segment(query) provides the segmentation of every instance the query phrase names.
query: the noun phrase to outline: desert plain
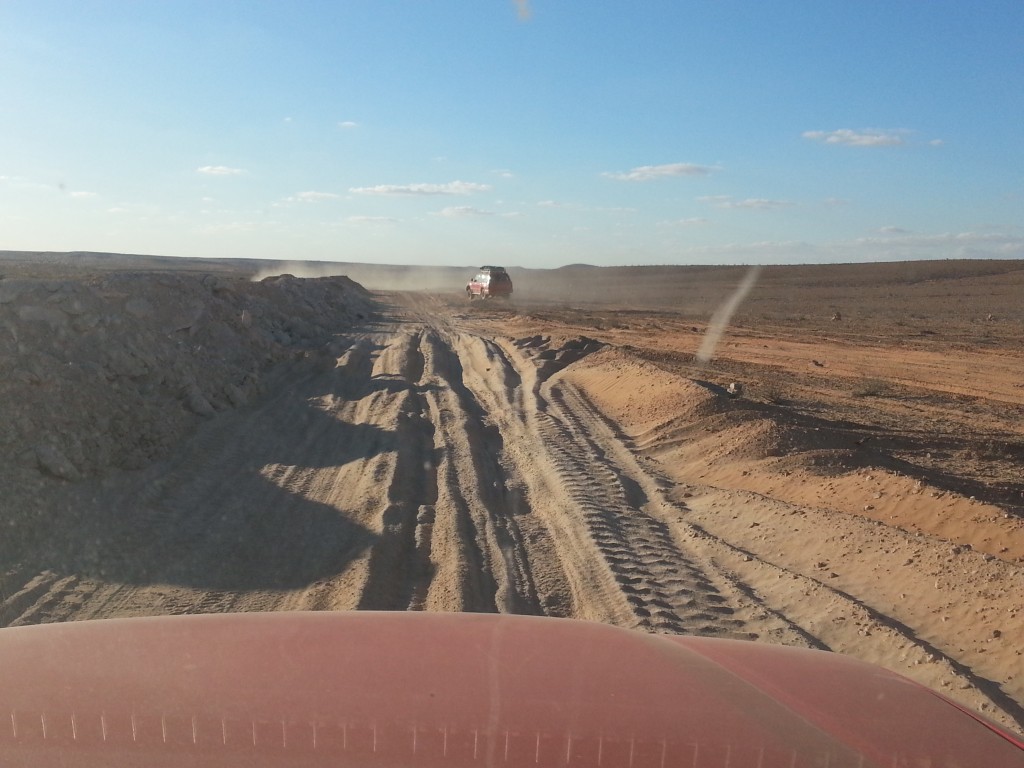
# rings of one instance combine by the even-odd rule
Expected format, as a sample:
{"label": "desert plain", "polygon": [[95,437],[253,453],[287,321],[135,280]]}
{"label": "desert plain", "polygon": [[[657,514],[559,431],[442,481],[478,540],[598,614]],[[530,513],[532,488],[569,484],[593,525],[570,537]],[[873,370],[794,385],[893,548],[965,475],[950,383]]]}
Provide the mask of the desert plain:
{"label": "desert plain", "polygon": [[[1020,733],[1024,724],[1024,262],[979,260],[763,267],[509,268],[517,289],[512,300],[467,301],[463,287],[477,266],[438,268],[67,253],[0,253],[0,626],[127,616],[265,610],[405,610],[515,612],[607,622],[648,632],[684,633],[823,649],[857,657],[893,669]],[[752,286],[728,317],[724,310],[744,280]]]}

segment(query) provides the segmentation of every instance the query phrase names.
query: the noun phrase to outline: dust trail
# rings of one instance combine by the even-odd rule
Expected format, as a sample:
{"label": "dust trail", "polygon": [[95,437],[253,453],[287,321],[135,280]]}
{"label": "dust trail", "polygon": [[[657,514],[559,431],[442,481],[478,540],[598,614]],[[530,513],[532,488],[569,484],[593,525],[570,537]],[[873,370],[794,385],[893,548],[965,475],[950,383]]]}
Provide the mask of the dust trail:
{"label": "dust trail", "polygon": [[730,319],[743,300],[755,284],[760,272],[760,266],[753,266],[744,276],[737,288],[733,293],[713,314],[695,359],[701,364],[705,364],[711,360],[718,342],[728,326]]}
{"label": "dust trail", "polygon": [[402,291],[462,292],[468,279],[474,274],[475,267],[437,267],[341,262],[316,262],[282,261],[271,263],[251,277],[251,281],[258,282],[266,278],[289,274],[298,278],[315,278],[337,276],[346,276],[369,290]]}

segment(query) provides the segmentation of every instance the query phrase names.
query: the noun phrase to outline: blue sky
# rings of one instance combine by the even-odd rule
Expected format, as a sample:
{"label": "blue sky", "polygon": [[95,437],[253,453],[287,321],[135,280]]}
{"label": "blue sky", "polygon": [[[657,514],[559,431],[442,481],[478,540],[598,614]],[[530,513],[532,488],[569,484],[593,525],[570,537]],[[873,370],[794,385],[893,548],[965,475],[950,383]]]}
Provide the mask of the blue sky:
{"label": "blue sky", "polygon": [[594,0],[348,0],[309,2],[0,0],[0,249],[113,251],[157,254],[468,265],[495,261],[510,265],[787,263],[970,257],[1024,257],[1024,2],[1005,0],[978,3],[933,1],[646,0],[641,3]]}

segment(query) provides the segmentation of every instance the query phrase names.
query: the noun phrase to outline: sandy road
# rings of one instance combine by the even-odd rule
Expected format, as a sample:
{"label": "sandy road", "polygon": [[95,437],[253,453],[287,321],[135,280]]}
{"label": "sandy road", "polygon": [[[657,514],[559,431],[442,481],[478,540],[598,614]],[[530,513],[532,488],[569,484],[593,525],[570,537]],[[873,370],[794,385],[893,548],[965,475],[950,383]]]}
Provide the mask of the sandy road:
{"label": "sandy road", "polygon": [[[210,419],[171,459],[144,471],[69,486],[61,519],[49,544],[0,574],[0,625],[140,615],[237,611],[362,609],[509,612],[583,618],[651,631],[740,638],[849,651],[878,662],[930,663],[935,686],[942,680],[969,704],[1009,722],[1021,716],[1020,706],[989,681],[898,622],[889,622],[859,598],[805,577],[770,553],[737,544],[741,537],[704,522],[717,497],[708,490],[691,500],[564,373],[601,346],[579,339],[554,348],[541,337],[515,339],[465,324],[442,303],[424,294],[391,294],[384,318],[284,370],[262,403]],[[766,528],[775,516],[794,514],[750,497]],[[856,619],[838,624],[827,617],[844,613]]]}
{"label": "sandy road", "polygon": [[45,548],[6,573],[0,617],[5,625],[158,613],[295,609],[355,609],[496,611],[580,617],[661,631],[752,637],[764,631],[740,593],[673,539],[664,519],[674,511],[657,497],[657,485],[551,364],[539,366],[517,346],[464,331],[428,296],[392,295],[391,317],[283,373],[273,395],[255,408],[226,414],[206,424],[172,459],[144,472],[75,488],[77,529],[61,531]]}

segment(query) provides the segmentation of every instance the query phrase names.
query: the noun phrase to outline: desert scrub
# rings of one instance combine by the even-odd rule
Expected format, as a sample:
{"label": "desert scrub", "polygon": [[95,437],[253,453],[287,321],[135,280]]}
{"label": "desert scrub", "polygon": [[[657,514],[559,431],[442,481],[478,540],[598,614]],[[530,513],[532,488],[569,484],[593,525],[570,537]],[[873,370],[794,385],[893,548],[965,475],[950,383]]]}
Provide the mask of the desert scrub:
{"label": "desert scrub", "polygon": [[764,381],[757,384],[755,392],[761,398],[770,403],[777,404],[785,403],[788,399],[786,395],[785,390],[781,383],[777,381]]}
{"label": "desert scrub", "polygon": [[889,393],[889,387],[886,381],[875,378],[861,380],[856,383],[852,390],[852,395],[856,397],[875,397],[884,396]]}

